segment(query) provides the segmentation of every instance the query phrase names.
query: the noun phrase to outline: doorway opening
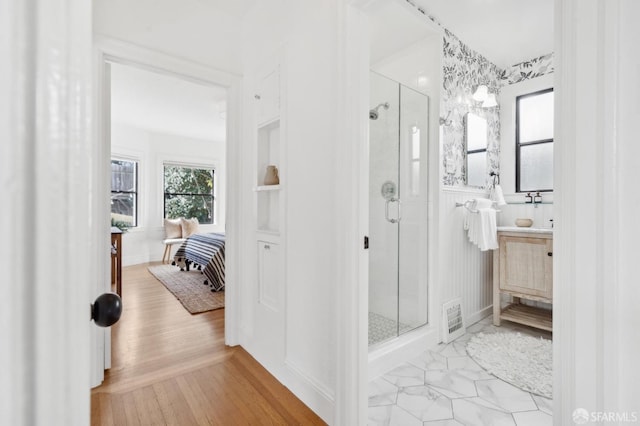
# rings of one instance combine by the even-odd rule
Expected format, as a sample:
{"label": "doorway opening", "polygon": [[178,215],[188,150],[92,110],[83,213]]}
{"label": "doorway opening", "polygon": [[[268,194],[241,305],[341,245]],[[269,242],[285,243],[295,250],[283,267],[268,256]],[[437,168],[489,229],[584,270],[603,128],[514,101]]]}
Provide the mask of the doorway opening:
{"label": "doorway opening", "polygon": [[[187,271],[161,261],[165,252],[164,240],[169,237],[186,238],[188,233],[224,235],[226,230],[227,194],[227,110],[228,88],[172,72],[162,71],[133,63],[107,60],[104,64],[105,99],[104,126],[108,145],[102,162],[108,164],[111,224],[124,230],[120,254],[124,268],[122,292],[124,310],[120,323],[113,327],[112,341],[108,336],[105,348],[106,386],[111,387],[137,381],[152,381],[175,370],[185,360],[195,365],[212,353],[207,351],[225,340],[225,309],[220,309],[220,302],[201,314],[190,308],[188,303],[202,305],[198,298],[212,296],[202,270],[206,265]],[[177,229],[165,226],[166,218],[177,224],[182,235],[168,235]],[[167,269],[162,278],[151,269]],[[180,285],[169,282],[176,277],[180,279]],[[190,286],[179,287],[186,280],[191,280]],[[188,287],[194,291],[185,293]]]}

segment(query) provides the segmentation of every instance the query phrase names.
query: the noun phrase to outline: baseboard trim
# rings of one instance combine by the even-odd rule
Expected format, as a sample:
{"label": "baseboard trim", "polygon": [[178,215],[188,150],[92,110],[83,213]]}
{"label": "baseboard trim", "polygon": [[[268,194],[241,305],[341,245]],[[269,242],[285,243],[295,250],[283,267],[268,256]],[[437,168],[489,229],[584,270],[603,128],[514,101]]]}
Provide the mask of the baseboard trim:
{"label": "baseboard trim", "polygon": [[472,325],[476,323],[492,313],[493,309],[493,305],[489,305],[489,306],[482,309],[469,316],[465,319],[465,327],[467,328]]}
{"label": "baseboard trim", "polygon": [[285,360],[286,376],[282,382],[286,386],[299,398],[326,422],[329,424],[333,424],[335,408],[335,394],[324,385],[308,374],[300,367],[290,360]]}

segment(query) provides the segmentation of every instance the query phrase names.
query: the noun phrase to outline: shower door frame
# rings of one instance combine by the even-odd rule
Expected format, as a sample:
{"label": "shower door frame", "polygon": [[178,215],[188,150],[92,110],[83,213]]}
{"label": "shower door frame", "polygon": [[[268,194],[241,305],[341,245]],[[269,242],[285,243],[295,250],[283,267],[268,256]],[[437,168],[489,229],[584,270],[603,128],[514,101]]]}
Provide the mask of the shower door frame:
{"label": "shower door frame", "polygon": [[[370,69],[370,95],[375,94],[369,116],[369,156],[368,160],[369,182],[369,255],[376,251],[376,259],[369,262],[369,271],[374,273],[374,277],[369,276],[369,320],[372,313],[380,317],[384,325],[388,319],[395,322],[395,331],[392,336],[389,323],[389,335],[370,344],[371,349],[385,344],[407,333],[429,324],[428,275],[428,265],[420,261],[428,252],[428,222],[427,213],[422,205],[429,197],[428,179],[429,165],[429,120],[430,100],[427,94],[409,86],[375,69]],[[409,128],[412,122],[419,130],[419,149],[416,158]],[[416,159],[419,163],[418,180],[413,180],[412,166]],[[394,190],[388,194],[382,188],[388,183],[394,184]],[[406,218],[414,218],[412,223],[402,220],[403,211]],[[410,300],[418,300],[418,305],[414,310]],[[416,234],[419,238],[413,244],[411,237]],[[415,297],[407,297],[415,289]],[[372,115],[375,109],[379,114]],[[383,105],[385,110],[378,110]]]}

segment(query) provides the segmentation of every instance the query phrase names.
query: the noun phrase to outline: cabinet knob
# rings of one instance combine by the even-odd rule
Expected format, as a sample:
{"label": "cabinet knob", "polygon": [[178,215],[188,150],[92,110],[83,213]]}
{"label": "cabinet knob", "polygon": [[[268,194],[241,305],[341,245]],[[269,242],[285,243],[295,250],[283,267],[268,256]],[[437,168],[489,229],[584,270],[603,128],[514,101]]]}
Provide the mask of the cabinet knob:
{"label": "cabinet knob", "polygon": [[255,94],[254,97],[256,100],[260,100],[261,98],[262,97],[258,94]]}
{"label": "cabinet knob", "polygon": [[548,252],[547,255],[550,257],[552,257],[553,253],[552,252]]}
{"label": "cabinet knob", "polygon": [[270,249],[270,245],[266,244],[264,245],[264,249],[269,250]]}

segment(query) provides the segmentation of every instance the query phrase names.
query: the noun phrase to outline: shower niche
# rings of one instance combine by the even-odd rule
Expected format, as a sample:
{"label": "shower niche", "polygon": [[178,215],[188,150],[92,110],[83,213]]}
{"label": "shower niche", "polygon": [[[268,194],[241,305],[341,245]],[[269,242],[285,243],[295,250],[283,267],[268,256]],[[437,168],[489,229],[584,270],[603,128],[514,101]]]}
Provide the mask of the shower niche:
{"label": "shower niche", "polygon": [[427,280],[427,226],[428,222],[427,169],[429,99],[426,95],[372,70],[370,77],[369,145],[369,345],[375,345],[394,339],[402,334],[427,324],[428,291]]}

